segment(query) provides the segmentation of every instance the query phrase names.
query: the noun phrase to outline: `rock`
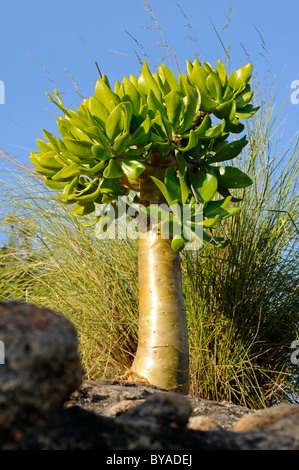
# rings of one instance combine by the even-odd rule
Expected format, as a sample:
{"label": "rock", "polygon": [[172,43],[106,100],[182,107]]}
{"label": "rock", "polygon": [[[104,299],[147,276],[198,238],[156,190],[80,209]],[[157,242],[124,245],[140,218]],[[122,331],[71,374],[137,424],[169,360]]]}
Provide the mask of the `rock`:
{"label": "rock", "polygon": [[[108,380],[88,381],[83,381],[80,386],[71,396],[68,401],[68,405],[78,405],[86,410],[94,412],[103,416],[112,417],[119,416],[129,409],[141,404],[148,398],[158,392],[168,394],[167,390],[152,385],[134,382],[130,382],[115,380]],[[200,416],[205,416],[214,422],[216,426],[226,429],[230,428],[242,417],[254,411],[244,407],[226,403],[220,403],[213,401],[188,396],[188,400],[191,405],[191,419]]]}
{"label": "rock", "polygon": [[5,363],[0,365],[0,428],[20,428],[26,425],[40,423],[52,418],[53,413],[62,408],[63,404],[69,396],[80,384],[82,380],[83,372],[78,352],[78,343],[76,329],[69,320],[47,309],[37,307],[26,303],[14,302],[0,302],[0,339],[5,347]]}
{"label": "rock", "polygon": [[299,405],[281,405],[279,406],[263,410],[259,410],[252,414],[245,416],[241,419],[232,427],[232,431],[241,433],[259,430],[275,429],[280,428],[281,432],[285,427],[287,423],[288,428],[292,421],[295,426],[295,430],[299,435]]}
{"label": "rock", "polygon": [[[277,429],[257,430],[243,433],[221,428],[213,424],[211,418],[196,416],[197,421],[201,417],[203,428],[193,428],[191,419],[192,409],[190,398],[168,392],[153,392],[141,404],[131,408],[115,418],[111,418],[83,409],[78,405],[70,405],[57,415],[45,426],[37,426],[27,431],[22,435],[10,435],[1,449],[26,450],[97,450],[105,453],[118,455],[118,451],[131,451],[133,456],[138,451],[148,450],[152,452],[165,451],[187,452],[196,455],[198,451],[207,450],[299,450],[299,432],[294,433],[294,421],[290,432],[286,432],[291,415],[283,417],[286,421],[283,427],[284,431],[277,425],[282,422],[280,418],[276,423]],[[139,385],[135,383],[135,389],[139,389]],[[143,384],[139,393],[143,392]]]}
{"label": "rock", "polygon": [[73,405],[78,405],[85,410],[94,412],[102,416],[113,417],[119,416],[125,411],[142,403],[149,397],[158,391],[161,393],[167,393],[167,391],[153,385],[132,382],[113,380],[105,380],[91,381],[85,380],[75,392],[69,397],[68,406]]}
{"label": "rock", "polygon": [[22,303],[0,303],[0,339],[5,346],[5,364],[0,363],[0,450],[98,450],[101,458],[107,454],[116,456],[118,451],[132,451],[133,455],[138,450],[187,452],[196,455],[197,451],[208,450],[299,450],[299,405],[283,405],[257,411],[226,403],[220,403],[170,392],[151,385],[117,380],[82,381],[82,369],[78,353],[77,334],[72,324],[63,317],[49,310]]}
{"label": "rock", "polygon": [[221,429],[213,420],[206,416],[191,416],[188,423],[188,428],[191,429],[199,431],[209,431],[219,429]]}
{"label": "rock", "polygon": [[192,416],[204,416],[212,420],[215,424],[215,425],[224,429],[229,429],[236,423],[244,416],[254,413],[254,410],[246,408],[242,406],[209,400],[194,398],[190,397],[193,409]]}

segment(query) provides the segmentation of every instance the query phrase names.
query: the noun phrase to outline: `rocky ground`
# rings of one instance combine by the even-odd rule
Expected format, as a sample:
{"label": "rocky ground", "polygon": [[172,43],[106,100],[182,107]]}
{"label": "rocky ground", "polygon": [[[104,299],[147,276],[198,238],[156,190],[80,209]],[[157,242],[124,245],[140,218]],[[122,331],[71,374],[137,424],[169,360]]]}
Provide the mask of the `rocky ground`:
{"label": "rocky ground", "polygon": [[45,309],[40,309],[32,305],[10,302],[0,304],[0,340],[5,344],[5,363],[0,365],[0,450],[95,450],[106,452],[149,450],[154,451],[177,451],[197,452],[203,450],[299,450],[299,405],[282,405],[264,410],[255,411],[239,406],[180,395],[149,385],[131,382],[107,380],[85,382],[78,352],[77,334],[72,324],[63,317]]}

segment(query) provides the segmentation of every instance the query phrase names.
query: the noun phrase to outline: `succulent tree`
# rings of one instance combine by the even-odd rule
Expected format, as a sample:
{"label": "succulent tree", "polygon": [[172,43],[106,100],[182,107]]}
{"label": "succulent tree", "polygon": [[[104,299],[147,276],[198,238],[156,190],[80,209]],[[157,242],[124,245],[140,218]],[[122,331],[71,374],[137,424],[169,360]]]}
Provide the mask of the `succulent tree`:
{"label": "succulent tree", "polygon": [[[129,373],[150,383],[172,390],[187,392],[189,380],[189,363],[188,336],[181,278],[180,251],[195,242],[221,249],[228,241],[213,235],[213,229],[220,221],[237,213],[242,208],[230,190],[237,188],[244,188],[252,184],[251,179],[239,169],[227,162],[237,157],[248,142],[245,136],[237,136],[244,131],[244,124],[239,120],[249,118],[258,110],[250,102],[253,95],[250,85],[252,66],[248,64],[227,76],[225,66],[219,60],[215,69],[208,63],[187,61],[187,74],[176,75],[163,63],[155,73],[151,73],[145,61],[139,77],[124,77],[122,83],[116,82],[113,89],[105,75],[98,80],[95,87],[95,95],[83,101],[76,111],[65,108],[57,91],[50,98],[64,114],[57,121],[60,138],[44,131],[45,141],[37,140],[38,152],[32,152],[30,158],[38,173],[44,176],[45,185],[58,191],[58,198],[65,203],[74,205],[72,212],[77,216],[95,213],[99,231],[105,231],[112,220],[121,214],[120,206],[125,200],[125,208],[138,205],[139,241],[139,336],[137,352]],[[237,135],[229,141],[230,134]],[[183,215],[183,208],[188,216]]]}

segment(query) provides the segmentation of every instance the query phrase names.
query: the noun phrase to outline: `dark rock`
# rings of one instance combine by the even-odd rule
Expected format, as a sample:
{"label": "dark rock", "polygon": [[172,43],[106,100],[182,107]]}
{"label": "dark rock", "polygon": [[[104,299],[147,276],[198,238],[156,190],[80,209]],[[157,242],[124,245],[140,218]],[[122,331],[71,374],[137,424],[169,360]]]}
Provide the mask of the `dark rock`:
{"label": "dark rock", "polygon": [[94,412],[103,416],[112,417],[119,416],[132,407],[139,405],[156,392],[165,393],[169,392],[153,385],[114,380],[105,380],[91,381],[85,380],[80,386],[71,396],[68,401],[68,406],[73,405],[78,405],[85,410]]}
{"label": "dark rock", "polygon": [[239,406],[211,401],[170,392],[151,385],[131,382],[107,380],[82,382],[82,368],[79,360],[77,334],[72,324],[63,317],[46,309],[40,309],[31,305],[13,302],[0,304],[0,339],[5,346],[5,364],[0,363],[0,450],[100,450],[102,454],[123,451],[161,451],[171,451],[195,453],[202,450],[299,450],[299,405],[282,405],[265,410],[255,411]]}
{"label": "dark rock", "polygon": [[[69,404],[46,425],[33,427],[21,434],[12,433],[7,437],[2,449],[23,450],[99,450],[103,452],[131,451],[133,456],[135,451],[149,450],[153,452],[160,451],[195,452],[205,450],[299,450],[298,413],[285,415],[283,424],[279,418],[267,431],[259,429],[249,432],[234,432],[230,429],[224,429],[217,426],[207,430],[194,430],[188,426],[188,420],[192,412],[192,408],[189,398],[172,393],[156,392],[151,395],[141,404],[123,412],[121,416],[114,418],[105,417],[83,409],[79,405],[74,406]],[[286,431],[291,423],[291,432]]]}
{"label": "dark rock", "polygon": [[211,400],[201,399],[190,397],[190,401],[192,404],[192,417],[203,416],[210,418],[216,425],[224,429],[229,429],[243,417],[254,413],[254,410],[246,408],[245,407],[227,403],[223,403]]}
{"label": "dark rock", "polygon": [[29,428],[16,440],[13,433],[8,436],[1,450],[97,450],[104,451],[113,448],[117,448],[118,442],[124,442],[124,429],[115,423],[112,419],[106,418],[84,410],[79,407],[74,406],[63,410],[55,414],[50,422],[42,426],[33,426]]}
{"label": "dark rock", "polygon": [[[77,390],[73,393],[68,401],[70,405],[78,405],[82,407],[86,410],[92,411],[104,416],[115,417],[122,415],[126,411],[143,403],[147,399],[158,392],[164,394],[169,394],[166,390],[160,388],[152,385],[133,382],[102,380],[97,381],[84,381]],[[197,398],[188,395],[187,400],[191,406],[191,418],[202,416],[207,417],[215,423],[215,425],[224,429],[228,429],[240,420],[243,416],[253,413],[253,410],[240,406]]]}
{"label": "dark rock", "polygon": [[78,346],[77,333],[73,325],[65,318],[46,309],[42,309],[29,304],[16,302],[0,302],[0,339],[5,347],[5,363],[0,365],[0,428],[20,427],[32,423],[42,422],[52,417],[53,413],[60,409],[67,398],[81,384],[83,372],[78,352]]}

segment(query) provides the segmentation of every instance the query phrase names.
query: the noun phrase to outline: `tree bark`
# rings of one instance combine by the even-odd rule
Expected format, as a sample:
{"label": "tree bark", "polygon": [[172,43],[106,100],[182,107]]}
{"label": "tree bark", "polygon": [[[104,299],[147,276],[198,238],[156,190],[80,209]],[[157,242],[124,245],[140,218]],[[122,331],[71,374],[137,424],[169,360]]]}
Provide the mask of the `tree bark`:
{"label": "tree bark", "polygon": [[[182,290],[180,254],[173,251],[171,247],[171,239],[163,239],[156,227],[152,227],[147,224],[143,225],[143,231],[141,222],[138,259],[139,269],[139,315],[138,348],[130,371],[143,377],[151,384],[174,391],[179,391],[183,393],[188,393],[189,385],[189,354],[187,325],[185,308]],[[156,185],[150,179],[140,180],[140,203],[144,205],[165,203],[164,199]],[[166,160],[163,165],[151,167],[151,174],[162,180],[165,170]]]}

